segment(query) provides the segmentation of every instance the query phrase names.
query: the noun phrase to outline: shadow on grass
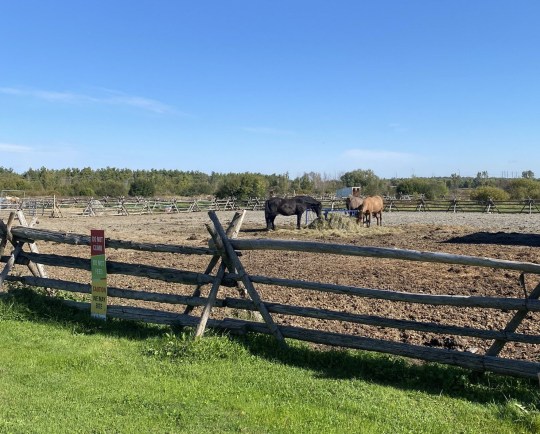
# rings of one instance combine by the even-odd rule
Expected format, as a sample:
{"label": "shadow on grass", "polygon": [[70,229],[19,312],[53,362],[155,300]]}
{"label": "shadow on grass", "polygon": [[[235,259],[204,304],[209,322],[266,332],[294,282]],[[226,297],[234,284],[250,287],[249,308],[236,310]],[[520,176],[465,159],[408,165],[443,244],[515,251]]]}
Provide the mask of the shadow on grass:
{"label": "shadow on grass", "polygon": [[414,361],[407,358],[357,350],[337,349],[324,349],[314,348],[302,342],[291,342],[288,348],[282,348],[272,336],[251,334],[245,337],[235,338],[254,355],[273,361],[317,372],[320,377],[339,379],[358,379],[407,390],[417,390],[436,395],[442,394],[481,403],[495,403],[504,404],[513,398],[532,408],[540,411],[540,389],[537,381],[510,377],[489,373],[480,373],[457,367],[439,364]]}
{"label": "shadow on grass", "polygon": [[0,314],[1,317],[23,320],[29,320],[37,322],[69,326],[79,333],[89,334],[100,333],[124,337],[128,339],[144,339],[161,335],[165,328],[143,323],[110,319],[104,321],[92,318],[87,311],[82,311],[64,304],[61,299],[50,297],[27,288],[14,288],[2,297],[3,310]]}
{"label": "shadow on grass", "polygon": [[[476,402],[504,404],[513,398],[530,407],[540,411],[540,389],[537,381],[516,378],[487,373],[477,373],[457,367],[432,363],[415,362],[406,358],[356,350],[314,348],[308,344],[296,341],[289,341],[289,348],[282,348],[272,336],[257,334],[227,337],[247,350],[251,354],[275,363],[280,363],[316,372],[321,378],[344,379],[356,379],[407,390],[422,391],[436,395],[443,394]],[[67,306],[57,299],[40,294],[30,289],[12,289],[12,290],[0,299],[0,319],[26,320],[74,328],[79,333],[91,334],[100,333],[130,339],[142,340],[155,337],[161,337],[170,333],[172,328],[122,320],[109,320],[105,322],[93,319],[85,312]],[[175,332],[190,333],[191,329],[175,329]],[[220,334],[208,330],[208,334]],[[204,344],[204,338],[197,345]],[[209,356],[202,351],[204,357]]]}
{"label": "shadow on grass", "polygon": [[475,233],[449,239],[443,242],[445,243],[466,244],[493,244],[504,245],[523,246],[540,247],[540,235],[536,234],[522,233],[511,233],[499,232],[495,233],[483,232],[477,232]]}

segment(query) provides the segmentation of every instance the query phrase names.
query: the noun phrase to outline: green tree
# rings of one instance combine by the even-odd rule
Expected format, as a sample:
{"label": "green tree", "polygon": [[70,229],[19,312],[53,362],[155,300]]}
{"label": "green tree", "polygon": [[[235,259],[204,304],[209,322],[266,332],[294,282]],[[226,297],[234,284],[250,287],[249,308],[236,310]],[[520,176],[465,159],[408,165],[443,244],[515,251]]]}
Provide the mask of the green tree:
{"label": "green tree", "polygon": [[461,177],[459,174],[453,173],[451,175],[451,186],[452,190],[456,191],[459,188],[460,184]]}
{"label": "green tree", "polygon": [[522,178],[531,179],[533,179],[535,176],[533,171],[529,170],[522,172]]}
{"label": "green tree", "polygon": [[340,179],[343,183],[345,187],[362,187],[362,194],[369,195],[380,194],[384,188],[384,184],[381,180],[371,169],[365,170],[360,169],[349,172],[347,172],[340,177]]}
{"label": "green tree", "polygon": [[242,200],[252,197],[261,197],[265,196],[268,184],[265,177],[263,175],[250,173],[245,173],[241,174],[229,174],[225,175],[218,188],[215,193],[216,197],[223,198],[233,197]]}
{"label": "green tree", "polygon": [[96,195],[101,196],[108,196],[117,197],[124,196],[128,194],[128,189],[124,181],[112,179],[107,179],[107,180],[100,182],[95,189]]}
{"label": "green tree", "polygon": [[303,175],[297,178],[293,181],[294,191],[295,189],[296,194],[309,194],[313,192],[314,184],[314,183],[311,178],[307,173],[304,173]]}
{"label": "green tree", "polygon": [[477,173],[476,177],[473,182],[473,186],[476,187],[491,184],[489,179],[489,175],[487,171],[482,171]]}
{"label": "green tree", "polygon": [[287,172],[281,175],[275,174],[270,175],[266,176],[268,184],[268,189],[279,195],[285,195],[290,192],[291,185],[291,181]]}
{"label": "green tree", "polygon": [[155,186],[153,182],[147,179],[138,178],[134,180],[131,184],[129,190],[129,196],[136,196],[149,197],[154,196],[155,192]]}

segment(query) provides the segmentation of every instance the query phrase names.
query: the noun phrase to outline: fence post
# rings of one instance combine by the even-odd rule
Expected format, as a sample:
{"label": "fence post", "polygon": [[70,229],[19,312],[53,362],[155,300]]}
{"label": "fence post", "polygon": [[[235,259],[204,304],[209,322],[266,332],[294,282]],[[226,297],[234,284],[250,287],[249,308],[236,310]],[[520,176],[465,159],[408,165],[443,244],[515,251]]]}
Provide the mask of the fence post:
{"label": "fence post", "polygon": [[0,292],[2,292],[2,287],[5,280],[7,276],[11,271],[15,263],[17,256],[21,253],[23,244],[25,243],[21,242],[16,242],[15,247],[12,253],[3,270],[1,271],[0,276]]}
{"label": "fence post", "polygon": [[[28,227],[30,228],[34,226],[36,220],[36,216],[34,218],[30,224],[31,225],[28,224],[23,212],[19,210],[18,212],[17,210],[17,216],[22,226]],[[40,277],[46,278],[48,277],[44,267],[43,264],[36,263],[37,268]],[[39,250],[37,246],[34,242],[30,242],[32,243],[28,243],[30,248],[30,251],[34,253],[39,253]]]}
{"label": "fence post", "polygon": [[[3,237],[0,243],[0,256],[4,254],[4,251],[8,241],[12,241],[11,230],[12,225],[15,217],[15,213],[11,212],[8,218],[7,225],[6,223],[5,228],[4,227],[6,235],[4,239]],[[2,220],[0,220],[0,225],[4,226],[4,224]]]}

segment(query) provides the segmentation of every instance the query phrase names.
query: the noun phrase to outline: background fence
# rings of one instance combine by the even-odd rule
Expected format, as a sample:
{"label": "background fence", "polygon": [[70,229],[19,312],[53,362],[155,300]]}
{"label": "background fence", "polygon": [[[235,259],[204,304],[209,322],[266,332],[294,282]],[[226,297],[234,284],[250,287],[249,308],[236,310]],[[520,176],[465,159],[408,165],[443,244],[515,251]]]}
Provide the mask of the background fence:
{"label": "background fence", "polygon": [[[48,216],[57,217],[80,216],[123,215],[134,215],[160,213],[204,212],[226,210],[264,210],[265,198],[251,198],[244,200],[238,200],[234,198],[221,199],[213,198],[158,198],[126,197],[116,198],[110,197],[94,198],[82,197],[58,198],[54,197],[31,197],[17,198],[17,201],[0,198],[0,215],[7,215],[12,211],[22,210],[27,216]],[[385,212],[454,212],[511,213],[540,213],[540,204],[534,199],[499,201],[479,201],[448,199],[429,200],[422,198],[413,198],[408,196],[404,198],[385,197]],[[316,198],[322,202],[325,212],[345,209],[345,198],[325,196]]]}
{"label": "background fence", "polygon": [[[437,263],[518,271],[522,273],[540,274],[540,264],[418,251],[309,242],[235,239],[245,213],[237,213],[226,232],[214,212],[209,211],[213,226],[208,226],[212,239],[209,247],[190,247],[167,244],[144,243],[107,239],[106,246],[113,249],[128,249],[148,252],[148,264],[107,261],[107,273],[164,281],[180,285],[178,291],[165,293],[117,287],[108,287],[109,298],[119,301],[108,305],[108,317],[164,324],[197,327],[197,336],[202,335],[206,326],[236,333],[256,332],[271,334],[285,345],[284,337],[322,344],[375,351],[460,366],[479,371],[491,371],[502,374],[534,378],[540,374],[540,363],[499,357],[500,351],[508,342],[517,342],[523,345],[539,345],[540,341],[539,327],[523,332],[517,331],[526,316],[540,311],[540,284],[522,298],[466,296],[405,292],[290,279],[251,274],[241,262],[242,252],[260,250],[299,252]],[[83,295],[92,293],[90,284],[46,277],[35,265],[90,270],[90,258],[39,253],[34,241],[75,245],[90,245],[90,237],[86,235],[61,233],[35,229],[31,225],[13,226],[13,217],[7,223],[0,221],[0,234],[2,238],[1,259],[6,265],[0,276],[0,286],[5,280],[48,289],[51,294],[58,290],[81,294],[80,301],[63,300],[69,305],[88,310],[90,305]],[[332,310],[325,306],[315,307],[277,303],[262,299],[259,292],[262,287],[283,287],[351,297],[429,305],[433,307],[448,306],[513,312],[510,321],[498,330],[468,326],[423,322]],[[296,324],[294,319],[299,317],[403,330],[427,331],[442,336],[452,335],[485,340],[491,344],[483,354],[471,352],[434,348],[366,336],[332,332],[319,327],[307,328]],[[153,265],[151,252],[165,252],[177,255],[194,255],[206,257],[208,262],[204,272]],[[259,313],[263,321],[243,320],[228,314],[230,308]],[[14,264],[28,265],[32,275],[14,275],[11,271]],[[219,297],[225,288],[235,288],[241,296]],[[177,307],[172,310],[154,308],[156,302]],[[11,255],[4,255],[7,243],[14,245]],[[137,306],[128,305],[125,301],[137,301]],[[29,251],[23,249],[25,244],[35,247]],[[200,294],[208,288],[207,297]],[[195,307],[203,308],[195,315]],[[278,319],[289,318],[285,323]],[[185,306],[178,312],[178,305]]]}

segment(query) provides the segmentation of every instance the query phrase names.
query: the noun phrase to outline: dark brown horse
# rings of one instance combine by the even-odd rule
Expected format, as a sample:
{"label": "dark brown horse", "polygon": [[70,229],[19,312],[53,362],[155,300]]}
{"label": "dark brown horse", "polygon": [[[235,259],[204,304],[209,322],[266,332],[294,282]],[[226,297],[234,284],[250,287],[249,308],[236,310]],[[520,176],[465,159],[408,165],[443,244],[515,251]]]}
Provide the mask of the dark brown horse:
{"label": "dark brown horse", "polygon": [[364,198],[358,196],[350,195],[345,200],[347,210],[351,211],[350,212],[349,215],[352,216],[358,216],[359,214],[363,204]]}
{"label": "dark brown horse", "polygon": [[349,195],[346,199],[346,206],[348,210],[357,210],[362,206],[363,202],[363,198],[357,196]]}
{"label": "dark brown horse", "polygon": [[265,203],[265,217],[267,228],[267,230],[274,230],[275,228],[274,221],[278,214],[286,216],[297,215],[297,229],[300,229],[301,217],[306,210],[310,210],[316,213],[317,217],[321,219],[322,207],[322,203],[309,196],[296,196],[292,198],[283,198],[275,197],[268,199]]}

